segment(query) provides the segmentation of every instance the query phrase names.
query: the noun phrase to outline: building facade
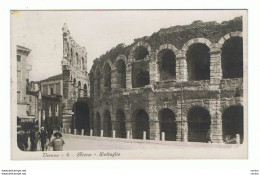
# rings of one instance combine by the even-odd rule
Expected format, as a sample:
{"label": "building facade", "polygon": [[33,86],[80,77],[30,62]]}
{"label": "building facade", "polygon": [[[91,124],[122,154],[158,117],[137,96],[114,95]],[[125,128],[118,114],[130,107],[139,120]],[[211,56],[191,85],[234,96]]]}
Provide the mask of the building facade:
{"label": "building facade", "polygon": [[41,126],[45,126],[46,130],[51,131],[56,129],[60,129],[62,126],[62,103],[63,87],[62,74],[58,74],[58,75],[53,76],[39,82],[38,83],[40,87],[41,91],[41,97],[40,110],[41,116],[40,120]]}
{"label": "building facade", "polygon": [[221,23],[196,21],[190,25],[173,27],[161,30],[148,37],[136,39],[131,45],[127,46],[120,44],[99,58],[95,60],[89,75],[91,106],[91,114],[94,122],[91,126],[95,135],[99,136],[102,129],[105,137],[111,137],[113,129],[118,137],[126,137],[126,132],[130,131],[133,139],[142,139],[144,130],[146,134],[146,139],[160,140],[163,131],[167,140],[198,142],[207,142],[209,134],[213,142],[218,143],[225,141],[226,137],[234,137],[239,133],[242,143],[244,136],[243,93],[243,47],[242,16],[230,21],[225,21]]}
{"label": "building facade", "polygon": [[25,47],[21,46],[17,46],[16,50],[17,52],[16,56],[17,68],[17,120],[18,124],[21,124],[21,122],[34,122],[35,120],[35,113],[31,111],[35,109],[32,101],[36,99],[30,95],[32,94],[27,94],[28,90],[27,85],[29,77],[29,71],[31,70],[31,66],[27,64],[27,58],[31,51],[31,50]]}
{"label": "building facade", "polygon": [[63,33],[63,48],[62,71],[63,90],[62,107],[63,110],[62,117],[63,128],[71,128],[79,130],[84,129],[88,134],[90,130],[90,122],[91,124],[90,114],[89,90],[89,81],[87,69],[87,53],[85,48],[77,44],[70,34],[70,31],[65,23],[62,29]]}

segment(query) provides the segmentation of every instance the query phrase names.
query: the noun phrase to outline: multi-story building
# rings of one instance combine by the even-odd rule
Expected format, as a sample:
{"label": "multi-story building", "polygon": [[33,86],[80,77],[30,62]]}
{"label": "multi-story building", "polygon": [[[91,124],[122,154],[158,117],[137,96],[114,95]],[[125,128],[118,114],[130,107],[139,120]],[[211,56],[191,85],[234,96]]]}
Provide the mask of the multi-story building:
{"label": "multi-story building", "polygon": [[17,65],[17,117],[18,123],[23,122],[34,122],[35,120],[35,115],[30,115],[33,114],[29,112],[31,108],[31,106],[28,102],[32,97],[29,95],[27,95],[27,83],[29,76],[29,71],[31,70],[31,66],[27,64],[27,58],[31,51],[31,50],[22,46],[17,46],[17,53],[16,57]]}
{"label": "multi-story building", "polygon": [[53,76],[46,79],[38,82],[41,90],[41,105],[40,109],[41,113],[41,118],[40,120],[41,126],[45,126],[47,130],[57,129],[61,129],[59,128],[62,127],[62,109],[61,105],[62,105],[63,85],[62,74],[58,74],[60,75]]}

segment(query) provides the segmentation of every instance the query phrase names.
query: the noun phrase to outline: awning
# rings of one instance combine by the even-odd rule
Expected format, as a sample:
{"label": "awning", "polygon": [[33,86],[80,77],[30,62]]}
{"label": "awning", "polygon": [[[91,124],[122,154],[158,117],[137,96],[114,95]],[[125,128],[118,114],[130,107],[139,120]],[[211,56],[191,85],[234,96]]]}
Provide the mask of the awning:
{"label": "awning", "polygon": [[21,119],[35,119],[35,117],[33,116],[28,116],[26,112],[27,108],[27,105],[19,104],[17,106],[17,117]]}

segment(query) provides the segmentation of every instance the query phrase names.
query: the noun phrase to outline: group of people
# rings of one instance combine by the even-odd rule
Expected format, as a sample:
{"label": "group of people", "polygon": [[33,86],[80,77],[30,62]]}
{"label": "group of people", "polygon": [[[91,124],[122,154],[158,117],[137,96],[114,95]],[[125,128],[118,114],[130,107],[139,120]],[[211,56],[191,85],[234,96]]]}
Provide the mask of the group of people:
{"label": "group of people", "polygon": [[[59,132],[58,131],[53,134],[53,131],[48,131],[50,132],[45,131],[44,127],[41,127],[40,132],[39,132],[35,129],[28,131],[27,132],[20,129],[17,133],[17,141],[19,149],[23,151],[37,151],[37,146],[38,142],[40,145],[40,149],[41,151],[45,151],[49,150],[49,146],[52,147],[53,147],[53,151],[61,151],[63,150],[63,146],[65,143],[63,139],[61,138],[62,136],[63,135]],[[30,148],[28,142],[29,140],[30,137]],[[52,137],[52,136],[54,136],[53,140]]]}

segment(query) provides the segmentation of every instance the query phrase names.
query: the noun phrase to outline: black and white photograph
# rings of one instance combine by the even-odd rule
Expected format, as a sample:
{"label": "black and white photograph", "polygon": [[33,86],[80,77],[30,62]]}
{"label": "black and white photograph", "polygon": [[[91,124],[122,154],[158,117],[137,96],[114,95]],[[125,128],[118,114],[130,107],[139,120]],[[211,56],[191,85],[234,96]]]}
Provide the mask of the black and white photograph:
{"label": "black and white photograph", "polygon": [[10,10],[11,22],[11,125],[12,160],[63,159],[202,159],[247,159],[248,140],[247,91],[247,10],[76,10],[72,11],[60,10],[32,11]]}

